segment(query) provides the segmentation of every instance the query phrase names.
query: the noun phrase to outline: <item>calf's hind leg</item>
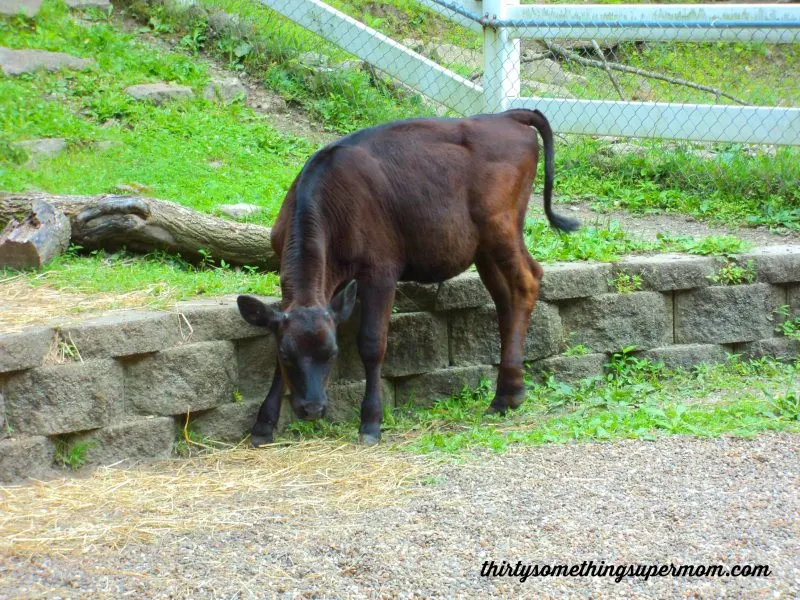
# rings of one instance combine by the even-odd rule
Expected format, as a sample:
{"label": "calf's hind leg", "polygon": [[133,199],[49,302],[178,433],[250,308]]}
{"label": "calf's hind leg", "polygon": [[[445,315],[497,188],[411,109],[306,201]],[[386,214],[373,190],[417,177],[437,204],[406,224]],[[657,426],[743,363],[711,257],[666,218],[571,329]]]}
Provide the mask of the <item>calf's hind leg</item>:
{"label": "calf's hind leg", "polygon": [[493,299],[497,310],[501,344],[501,357],[495,397],[486,413],[505,413],[508,408],[517,409],[525,399],[523,377],[524,347],[531,313],[537,301],[542,273],[541,267],[530,256],[524,247],[509,247],[505,245],[490,252],[482,252],[476,259],[476,266],[483,282]]}

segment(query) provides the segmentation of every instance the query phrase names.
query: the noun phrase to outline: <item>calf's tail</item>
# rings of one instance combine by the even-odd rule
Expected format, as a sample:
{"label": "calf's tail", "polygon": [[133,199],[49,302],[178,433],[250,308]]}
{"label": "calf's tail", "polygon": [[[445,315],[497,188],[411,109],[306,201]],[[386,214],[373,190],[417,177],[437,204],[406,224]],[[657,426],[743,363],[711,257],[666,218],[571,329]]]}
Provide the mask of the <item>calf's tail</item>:
{"label": "calf's tail", "polygon": [[567,232],[577,230],[580,226],[580,221],[554,213],[551,206],[554,175],[554,156],[553,133],[549,123],[545,116],[539,110],[517,109],[511,109],[502,114],[526,126],[532,126],[539,132],[543,141],[545,164],[545,178],[543,195],[544,199],[544,211],[551,226]]}

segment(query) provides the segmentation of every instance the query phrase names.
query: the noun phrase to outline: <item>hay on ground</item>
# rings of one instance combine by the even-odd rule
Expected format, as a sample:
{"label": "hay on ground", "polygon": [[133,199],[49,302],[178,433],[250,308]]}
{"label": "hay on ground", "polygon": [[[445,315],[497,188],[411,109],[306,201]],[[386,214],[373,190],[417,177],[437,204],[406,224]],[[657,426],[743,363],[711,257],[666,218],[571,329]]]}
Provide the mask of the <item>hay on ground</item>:
{"label": "hay on ground", "polygon": [[129,468],[107,467],[98,469],[86,478],[69,478],[0,488],[0,552],[25,555],[91,552],[103,547],[120,548],[130,543],[152,541],[160,535],[248,527],[256,521],[320,518],[330,527],[337,527],[336,515],[404,502],[431,461],[385,449],[369,448],[328,441],[310,441],[253,450],[236,449],[183,460],[158,461]]}

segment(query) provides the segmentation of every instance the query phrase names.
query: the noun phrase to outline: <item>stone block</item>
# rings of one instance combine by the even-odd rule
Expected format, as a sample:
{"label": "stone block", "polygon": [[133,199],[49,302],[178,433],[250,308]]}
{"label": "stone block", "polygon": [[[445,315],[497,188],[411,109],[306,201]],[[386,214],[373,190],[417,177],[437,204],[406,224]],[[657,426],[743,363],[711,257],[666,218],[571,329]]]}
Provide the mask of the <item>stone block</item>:
{"label": "stone block", "polygon": [[238,376],[238,390],[245,400],[251,400],[264,399],[272,382],[277,359],[276,350],[276,341],[273,335],[238,340],[236,344],[237,352]]}
{"label": "stone block", "polygon": [[43,435],[61,434],[97,428],[105,426],[122,413],[123,405],[123,371],[120,364],[110,359],[103,359],[38,367],[8,378],[5,389],[8,419],[15,432]]}
{"label": "stone block", "polygon": [[386,357],[382,371],[385,376],[393,377],[432,371],[448,365],[448,345],[447,322],[444,317],[424,312],[396,314],[392,316],[389,328]]}
{"label": "stone block", "polygon": [[0,334],[0,373],[12,372],[41,366],[54,341],[54,332],[51,328],[37,327],[30,327],[15,333]]}
{"label": "stone block", "polygon": [[414,282],[399,282],[395,298],[394,307],[395,312],[413,312],[430,311],[435,309],[437,296],[439,288],[439,284],[422,284]]}
{"label": "stone block", "polygon": [[[481,308],[462,311],[452,314],[450,320],[450,363],[455,366],[482,365],[497,365],[500,361],[500,335],[495,305],[487,305]],[[537,360],[556,353],[562,337],[562,323],[556,308],[544,302],[538,302],[532,314],[525,342],[524,354],[525,360]]]}
{"label": "stone block", "polygon": [[149,101],[154,104],[159,105],[172,101],[190,98],[194,95],[191,87],[163,82],[148,84],[142,84],[130,86],[125,90],[127,94],[136,100],[141,101]]}
{"label": "stone block", "polygon": [[[73,344],[83,358],[120,357],[155,352],[181,342],[181,329],[178,315],[174,313],[158,312],[124,311],[112,315],[89,319],[78,324],[60,328],[61,336]],[[188,334],[188,329],[184,328],[184,333]]]}
{"label": "stone block", "polygon": [[604,368],[609,360],[608,355],[601,353],[593,353],[580,356],[554,356],[534,363],[533,370],[545,373],[552,373],[556,380],[571,384],[576,383],[588,377],[603,376]]}
{"label": "stone block", "polygon": [[796,284],[788,286],[787,295],[787,302],[790,307],[791,314],[800,314],[800,284]]}
{"label": "stone block", "polygon": [[[357,419],[360,415],[360,406],[364,396],[366,382],[362,380],[342,383],[334,383],[329,386],[327,392],[329,403],[326,418],[334,422],[342,423]],[[382,378],[381,385],[381,398],[383,407],[395,407],[394,384]]]}
{"label": "stone block", "polygon": [[742,266],[746,265],[749,261],[753,261],[753,265],[756,271],[758,282],[776,283],[790,283],[800,281],[800,245],[791,245],[769,246],[758,248],[735,257],[736,262]]}
{"label": "stone block", "polygon": [[637,275],[642,279],[642,290],[663,291],[683,290],[706,287],[711,286],[711,281],[707,278],[717,272],[717,261],[710,257],[676,254],[661,254],[653,256],[636,256],[628,257],[617,263],[612,268],[612,278],[621,273],[627,273],[631,275]]}
{"label": "stone block", "polygon": [[780,305],[785,303],[785,290],[766,284],[749,284],[751,285],[716,286],[685,292],[675,292],[675,342],[679,344],[700,343],[732,343],[758,340],[774,336],[775,321],[773,313]]}
{"label": "stone block", "polygon": [[611,272],[610,265],[602,263],[556,263],[543,266],[544,272],[541,284],[540,297],[546,301],[556,301],[587,297],[605,293],[609,290],[607,281]]}
{"label": "stone block", "polygon": [[672,312],[671,297],[655,292],[635,292],[627,294],[603,294],[565,304],[561,307],[561,316],[571,344],[582,344],[597,352],[613,353],[624,347],[633,345],[640,349],[647,349],[664,345],[672,342]]}
{"label": "stone block", "polygon": [[112,6],[109,0],[65,0],[68,7],[73,10],[83,10],[92,9],[107,10]]}
{"label": "stone block", "polygon": [[668,369],[683,369],[688,370],[699,364],[707,364],[722,363],[727,360],[727,352],[725,347],[714,344],[676,344],[658,348],[654,348],[637,354],[638,357],[648,359],[654,362],[661,361]]}
{"label": "stone block", "polygon": [[0,14],[10,16],[24,15],[26,17],[31,18],[37,15],[40,9],[41,4],[41,0],[0,0]]}
{"label": "stone block", "polygon": [[128,362],[125,371],[125,388],[126,410],[141,414],[178,415],[210,408],[233,401],[233,391],[237,384],[237,369],[235,345],[229,341],[204,342],[173,348]]}
{"label": "stone block", "polygon": [[783,337],[774,337],[735,345],[734,349],[736,353],[740,353],[748,357],[756,359],[764,357],[769,357],[784,361],[793,361],[800,358],[800,340]]}
{"label": "stone block", "polygon": [[464,387],[476,388],[484,378],[490,380],[494,387],[497,376],[497,368],[486,364],[477,366],[451,367],[428,373],[395,379],[395,400],[397,407],[410,402],[416,406],[431,406],[438,400],[446,398],[460,392]]}
{"label": "stone block", "polygon": [[143,459],[170,458],[178,427],[174,419],[170,417],[143,417],[119,423],[93,431],[71,436],[67,442],[69,446],[80,443],[88,444],[85,456],[86,464],[97,465],[108,465],[124,459]]}
{"label": "stone block", "polygon": [[42,436],[19,437],[0,440],[0,483],[14,483],[30,478],[40,478],[52,474],[51,466],[53,461],[54,445],[48,438]]}
{"label": "stone block", "polygon": [[[268,333],[267,329],[251,325],[242,318],[236,303],[236,296],[225,297],[206,300],[195,300],[177,303],[175,310],[182,316],[181,324],[184,329],[184,335],[190,343],[220,340],[239,339],[264,336]],[[267,304],[276,307],[280,306],[280,299],[271,297],[258,297]]]}
{"label": "stone block", "polygon": [[237,77],[229,77],[227,78],[214,79],[208,83],[203,92],[203,97],[208,100],[213,101],[218,100],[225,103],[231,102],[240,98],[246,101],[248,94],[247,89]]}
{"label": "stone block", "polygon": [[435,305],[435,310],[440,311],[480,307],[492,302],[492,299],[476,272],[465,272],[441,284],[437,293]]}
{"label": "stone block", "polygon": [[[259,409],[263,401],[263,397],[260,401],[247,401],[225,404],[211,410],[191,415],[189,427],[192,431],[209,440],[232,444],[236,444],[240,442],[246,437],[256,421]],[[292,411],[287,402],[280,412]]]}
{"label": "stone block", "polygon": [[81,70],[86,69],[93,65],[93,61],[76,57],[65,53],[40,50],[16,50],[0,47],[0,69],[7,76],[14,76],[34,72],[40,69],[52,72],[67,69]]}

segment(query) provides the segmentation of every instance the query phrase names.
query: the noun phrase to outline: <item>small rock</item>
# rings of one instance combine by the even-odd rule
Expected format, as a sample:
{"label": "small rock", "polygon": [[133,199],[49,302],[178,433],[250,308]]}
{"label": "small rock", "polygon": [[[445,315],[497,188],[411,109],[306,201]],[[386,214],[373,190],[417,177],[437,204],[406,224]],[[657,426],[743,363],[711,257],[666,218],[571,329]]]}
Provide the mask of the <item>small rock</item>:
{"label": "small rock", "polygon": [[68,7],[75,10],[98,9],[105,10],[111,7],[111,4],[109,0],[65,0]]}
{"label": "small rock", "polygon": [[0,14],[11,16],[16,16],[22,14],[29,18],[36,16],[40,10],[41,0],[0,0]]}
{"label": "small rock", "polygon": [[93,143],[94,149],[101,151],[106,151],[121,145],[121,143],[117,141],[107,140],[103,140],[101,141],[97,141]]}
{"label": "small rock", "polygon": [[34,72],[39,69],[45,69],[49,71],[55,71],[63,69],[73,69],[80,70],[85,69],[92,65],[93,61],[76,57],[71,55],[59,52],[51,52],[40,50],[13,50],[8,48],[0,47],[0,68],[6,76],[12,76]]}
{"label": "small rock", "polygon": [[226,205],[219,205],[220,212],[224,215],[234,219],[242,219],[259,213],[263,211],[262,207],[256,205],[245,203],[236,203],[238,204]]}
{"label": "small rock", "polygon": [[171,84],[162,82],[151,84],[142,84],[131,86],[126,89],[127,93],[136,100],[143,101],[148,100],[159,106],[167,101],[193,97],[193,90],[187,86]]}
{"label": "small rock", "polygon": [[334,69],[343,71],[348,70],[359,71],[364,69],[366,64],[364,61],[358,60],[346,60],[334,65]]}
{"label": "small rock", "polygon": [[524,63],[521,66],[521,75],[523,78],[561,86],[577,82],[584,83],[587,81],[584,77],[572,74],[564,70],[558,62],[548,58]]}
{"label": "small rock", "polygon": [[248,91],[238,78],[232,77],[223,79],[213,79],[205,88],[203,94],[204,98],[211,101],[218,100],[228,103],[242,97],[246,99],[248,95]]}
{"label": "small rock", "polygon": [[61,153],[66,150],[67,146],[65,139],[61,138],[43,138],[41,139],[27,140],[14,143],[13,147],[23,150],[29,157],[28,165],[32,166],[37,158],[51,158]]}
{"label": "small rock", "polygon": [[299,61],[304,64],[310,66],[328,66],[328,57],[322,54],[315,52],[303,52],[298,57]]}
{"label": "small rock", "polygon": [[258,102],[254,104],[253,108],[266,113],[282,113],[287,111],[287,103],[282,97],[275,95],[262,99]]}
{"label": "small rock", "polygon": [[529,89],[531,94],[535,96],[539,96],[561,98],[575,98],[575,96],[566,89],[560,86],[537,81],[523,80],[521,84]]}
{"label": "small rock", "polygon": [[150,186],[136,182],[132,182],[128,184],[119,184],[114,187],[114,191],[119,194],[126,194],[135,195],[151,193],[153,190]]}

